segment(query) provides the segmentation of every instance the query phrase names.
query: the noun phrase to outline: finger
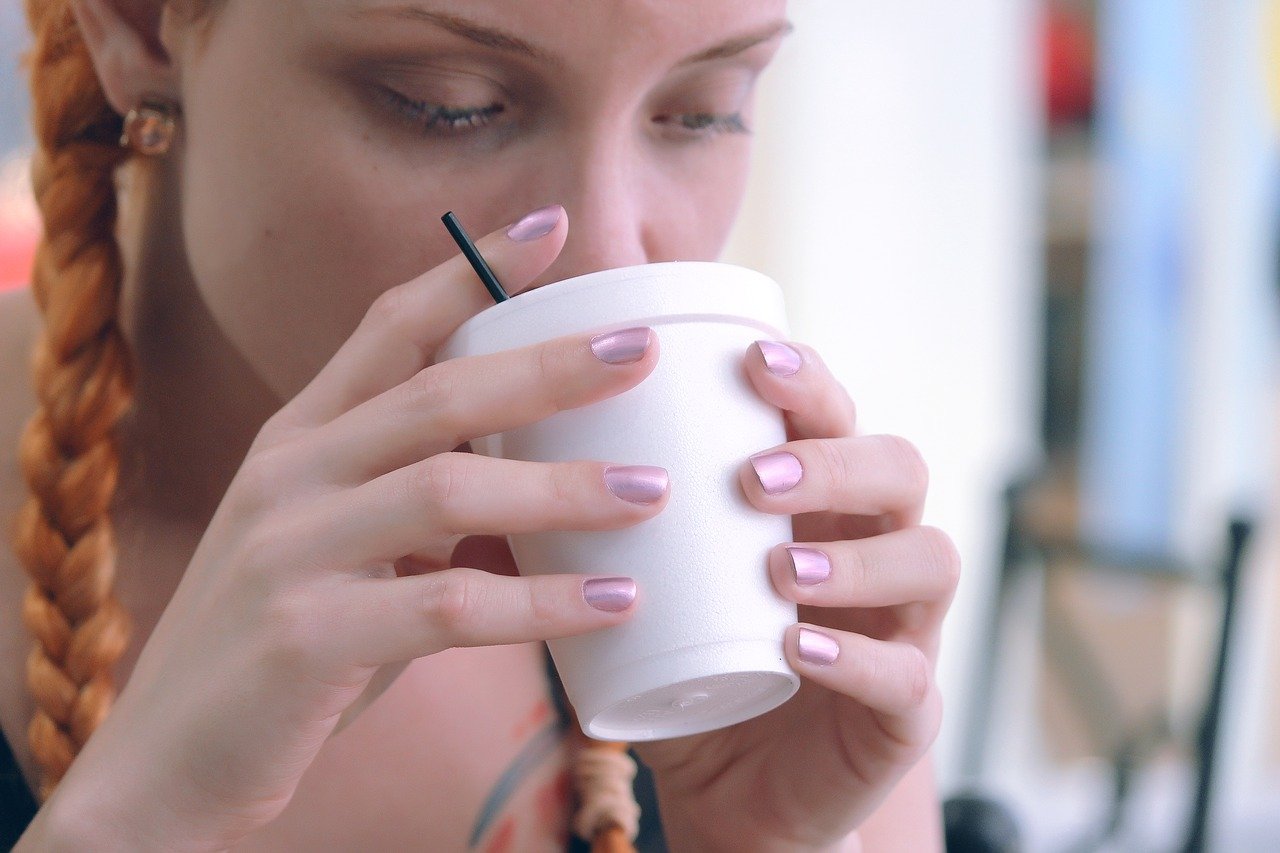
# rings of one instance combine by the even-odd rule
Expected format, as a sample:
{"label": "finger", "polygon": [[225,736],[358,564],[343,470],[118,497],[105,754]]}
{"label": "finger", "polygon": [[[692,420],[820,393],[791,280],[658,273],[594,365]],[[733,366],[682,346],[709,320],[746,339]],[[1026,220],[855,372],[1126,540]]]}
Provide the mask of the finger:
{"label": "finger", "polygon": [[611,530],[633,525],[660,513],[670,497],[668,472],[656,466],[617,466],[595,461],[544,463],[499,459],[464,453],[445,453],[390,473],[354,489],[347,489],[321,497],[323,505],[312,512],[313,517],[341,519],[341,524],[321,525],[308,548],[341,566],[364,569],[382,565],[427,547],[431,542],[467,534],[505,535],[555,530]]}
{"label": "finger", "polygon": [[756,390],[765,400],[783,410],[790,429],[788,434],[796,439],[815,438],[834,438],[854,435],[856,426],[856,407],[845,387],[836,379],[826,364],[811,346],[795,342],[761,340],[755,342],[749,347],[746,359],[747,373]]}
{"label": "finger", "polygon": [[822,439],[797,440],[754,455],[740,468],[740,481],[747,497],[756,508],[772,514],[795,514],[820,511],[866,515],[892,514],[902,527],[918,522],[928,484],[928,470],[919,451],[907,441],[895,436],[877,435]]}
{"label": "finger", "polygon": [[926,742],[932,738],[931,729],[936,728],[935,711],[937,689],[931,663],[923,651],[910,643],[875,640],[859,634],[800,623],[789,628],[784,639],[785,653],[798,673],[883,715],[882,723],[893,736],[908,742]]}
{"label": "finger", "polygon": [[658,356],[657,333],[643,327],[590,334],[577,334],[542,343],[483,356],[459,357],[430,366],[408,380],[347,412],[305,436],[318,463],[314,473],[329,483],[356,485],[434,455],[451,450],[470,438],[498,433],[545,419],[563,410],[585,406],[616,395],[639,383],[656,367]]}
{"label": "finger", "polygon": [[770,577],[776,589],[787,599],[805,605],[837,608],[894,606],[915,603],[932,603],[944,610],[954,595],[960,575],[960,560],[957,548],[946,533],[934,527],[912,527],[889,533],[856,540],[810,543],[786,543],[771,550],[768,559]]}
{"label": "finger", "polygon": [[[272,418],[273,423],[288,426],[316,426],[405,381],[431,363],[437,350],[462,322],[495,303],[464,256],[459,254],[411,281],[386,291],[374,302],[353,334],[305,388]],[[568,217],[558,204],[532,212],[507,229],[498,229],[475,244],[509,294],[523,290],[555,261],[567,237]]]}
{"label": "finger", "polygon": [[[327,609],[331,615],[325,642],[336,660],[351,666],[375,666],[415,658],[456,647],[492,646],[539,641],[586,633],[627,621],[641,603],[635,582],[629,578],[561,574],[512,579],[465,566],[431,574],[389,579],[359,579],[339,586],[333,602]],[[589,597],[595,597],[599,606],[592,606]]]}

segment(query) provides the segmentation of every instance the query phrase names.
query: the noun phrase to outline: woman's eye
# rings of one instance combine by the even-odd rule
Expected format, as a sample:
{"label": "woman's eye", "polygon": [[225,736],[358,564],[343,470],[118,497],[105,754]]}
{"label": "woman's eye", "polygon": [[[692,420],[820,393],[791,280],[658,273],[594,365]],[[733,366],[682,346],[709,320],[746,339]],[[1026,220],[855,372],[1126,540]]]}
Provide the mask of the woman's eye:
{"label": "woman's eye", "polygon": [[665,115],[661,115],[654,118],[655,123],[676,128],[697,135],[711,135],[725,133],[751,134],[750,130],[745,124],[741,113],[719,114],[702,112]]}
{"label": "woman's eye", "polygon": [[495,102],[484,106],[458,107],[413,100],[390,88],[378,87],[378,91],[386,103],[401,117],[425,133],[445,135],[452,134],[462,134],[488,125],[494,117],[506,110],[503,104]]}

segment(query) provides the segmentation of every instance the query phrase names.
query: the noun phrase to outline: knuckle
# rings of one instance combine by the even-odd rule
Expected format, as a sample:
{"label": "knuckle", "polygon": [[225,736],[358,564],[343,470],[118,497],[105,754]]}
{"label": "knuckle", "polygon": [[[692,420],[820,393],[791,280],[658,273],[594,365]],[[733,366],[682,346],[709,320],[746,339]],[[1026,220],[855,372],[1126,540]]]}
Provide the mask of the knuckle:
{"label": "knuckle", "polygon": [[914,708],[922,707],[928,698],[932,687],[932,668],[928,659],[924,652],[916,646],[908,644],[903,648],[903,683],[906,689],[906,697],[909,707]]}
{"label": "knuckle", "polygon": [[289,514],[277,512],[260,520],[241,540],[238,547],[236,565],[238,573],[248,582],[259,584],[262,598],[272,595],[285,577],[298,575],[296,570],[315,571],[323,567],[324,561],[308,551],[303,544],[314,540],[314,528],[308,518],[312,509]]}
{"label": "knuckle", "polygon": [[274,665],[289,671],[307,672],[311,670],[323,641],[323,622],[309,596],[296,590],[278,589],[263,597],[258,621],[267,637],[267,654]]}
{"label": "knuckle", "polygon": [[564,342],[544,344],[538,347],[536,373],[540,385],[548,394],[550,403],[557,412],[568,407],[568,392],[571,386],[566,380],[566,376],[572,375],[569,370],[567,350]]}
{"label": "knuckle", "polygon": [[962,570],[962,560],[958,549],[952,538],[941,529],[931,526],[924,526],[919,529],[919,533],[923,538],[929,557],[927,563],[935,568],[939,575],[940,587],[949,594],[954,592],[958,586]]}
{"label": "knuckle", "polygon": [[458,458],[466,454],[450,452],[436,455],[413,467],[408,487],[411,492],[411,499],[433,509],[450,507],[459,500],[467,486],[467,466]]}
{"label": "knuckle", "polygon": [[600,477],[600,482],[604,483],[602,467],[594,463],[578,463],[570,462],[550,465],[546,467],[547,486],[547,498],[550,504],[559,515],[570,512],[581,505],[581,484],[586,478],[594,475]]}
{"label": "knuckle", "polygon": [[236,497],[252,511],[263,511],[279,504],[284,496],[284,484],[288,482],[296,466],[293,452],[285,445],[275,444],[258,451],[248,458],[237,473],[235,480]]}
{"label": "knuckle", "polygon": [[[278,563],[282,555],[282,550],[279,537],[268,533],[275,525],[263,524],[248,534],[241,543],[238,564],[242,573],[261,582],[275,574],[273,569]],[[270,589],[263,589],[263,593],[269,593]]]}
{"label": "knuckle", "polygon": [[900,436],[889,435],[882,437],[886,452],[892,462],[903,471],[907,481],[915,493],[924,493],[927,489],[929,478],[929,470],[923,455],[915,444]]}
{"label": "knuckle", "polygon": [[406,313],[405,295],[401,287],[397,286],[384,291],[372,302],[365,315],[366,322],[381,327],[389,327],[395,325]]}
{"label": "knuckle", "polygon": [[843,442],[832,440],[818,440],[812,444],[818,449],[819,460],[826,476],[828,484],[834,487],[846,482],[851,482],[856,478],[849,455],[845,451]]}
{"label": "knuckle", "polygon": [[850,579],[850,586],[855,590],[866,590],[874,588],[874,583],[870,562],[858,544],[854,543],[847,551],[846,558],[847,571]]}
{"label": "knuckle", "polygon": [[298,433],[299,427],[293,423],[293,414],[290,406],[286,405],[270,416],[261,426],[252,443],[250,449],[251,454],[261,452],[265,449],[282,443]]}
{"label": "knuckle", "polygon": [[485,594],[480,569],[457,568],[438,573],[435,577],[437,582],[424,587],[420,604],[422,614],[429,623],[442,633],[450,646],[465,640],[464,634],[476,615],[483,612]]}
{"label": "knuckle", "polygon": [[448,404],[453,400],[457,382],[456,372],[449,361],[420,370],[412,379],[405,383],[402,404],[412,412],[428,412],[437,411]]}
{"label": "knuckle", "polygon": [[529,582],[520,584],[525,600],[524,605],[535,626],[540,629],[552,626],[559,620],[563,610],[563,601],[552,583],[539,583],[537,578],[530,578]]}
{"label": "knuckle", "polygon": [[[456,433],[456,429],[450,425],[458,423],[457,408],[459,401],[456,393],[459,381],[458,372],[455,365],[449,361],[426,368],[419,372],[402,386],[402,397],[399,403],[400,411],[397,416],[406,416],[410,423],[419,423],[425,418],[431,423],[444,427]],[[455,434],[448,437],[448,446],[457,446],[464,438]]]}

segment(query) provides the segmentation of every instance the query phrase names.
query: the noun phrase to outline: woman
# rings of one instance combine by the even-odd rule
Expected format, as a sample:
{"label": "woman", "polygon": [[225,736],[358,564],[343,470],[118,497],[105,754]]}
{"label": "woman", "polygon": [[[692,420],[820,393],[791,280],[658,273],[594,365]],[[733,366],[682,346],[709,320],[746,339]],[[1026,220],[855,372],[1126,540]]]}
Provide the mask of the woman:
{"label": "woman", "polygon": [[[635,583],[607,577],[519,577],[502,533],[624,527],[661,513],[671,487],[662,472],[614,459],[541,466],[475,456],[465,441],[615,395],[641,382],[658,361],[656,338],[643,330],[598,338],[576,336],[493,356],[434,364],[435,349],[463,320],[491,304],[437,219],[448,208],[480,234],[479,246],[511,293],[588,271],[651,261],[717,257],[741,198],[748,162],[753,86],[787,32],[784,0],[453,2],[179,0],[27,0],[37,44],[31,60],[39,148],[34,179],[46,228],[32,288],[4,304],[4,439],[21,447],[0,493],[17,526],[0,594],[6,617],[0,720],[25,777],[44,801],[18,849],[562,849],[569,822],[600,849],[636,837],[634,802],[618,797],[619,776],[588,781],[572,803],[564,769],[598,761],[608,744],[582,750],[560,737],[531,764],[527,747],[544,735],[552,694],[539,641],[607,628],[631,618]],[[802,615],[785,636],[786,658],[804,678],[798,695],[767,715],[702,735],[633,745],[654,779],[664,833],[672,850],[939,850],[939,812],[927,754],[942,713],[933,674],[941,622],[956,586],[956,552],[945,535],[920,525],[927,475],[917,453],[899,438],[854,436],[854,405],[810,346],[762,341],[742,354],[756,392],[787,415],[786,455],[742,461],[743,494],[762,512],[793,514],[796,543],[779,543],[762,568]],[[122,163],[118,230],[111,172]]]}

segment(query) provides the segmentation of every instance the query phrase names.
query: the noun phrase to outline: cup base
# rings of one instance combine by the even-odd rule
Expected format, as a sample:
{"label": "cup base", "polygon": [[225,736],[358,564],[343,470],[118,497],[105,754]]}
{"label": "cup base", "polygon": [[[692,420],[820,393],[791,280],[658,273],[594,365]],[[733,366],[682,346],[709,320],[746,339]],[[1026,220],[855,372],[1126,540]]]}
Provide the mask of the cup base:
{"label": "cup base", "polygon": [[[633,686],[642,686],[639,692],[594,712],[580,708],[580,721],[586,734],[597,740],[646,741],[698,734],[735,724],[765,713],[789,700],[799,688],[800,678],[783,662],[777,660],[776,644],[761,644],[768,647],[774,660],[761,667],[724,672],[722,658],[717,659],[713,650],[718,644],[700,649],[708,653],[706,673],[671,682],[671,672],[689,669],[690,648],[649,659],[629,669],[628,680]],[[743,645],[751,646],[755,643],[732,643],[741,655]],[[656,685],[644,690],[645,683]]]}

